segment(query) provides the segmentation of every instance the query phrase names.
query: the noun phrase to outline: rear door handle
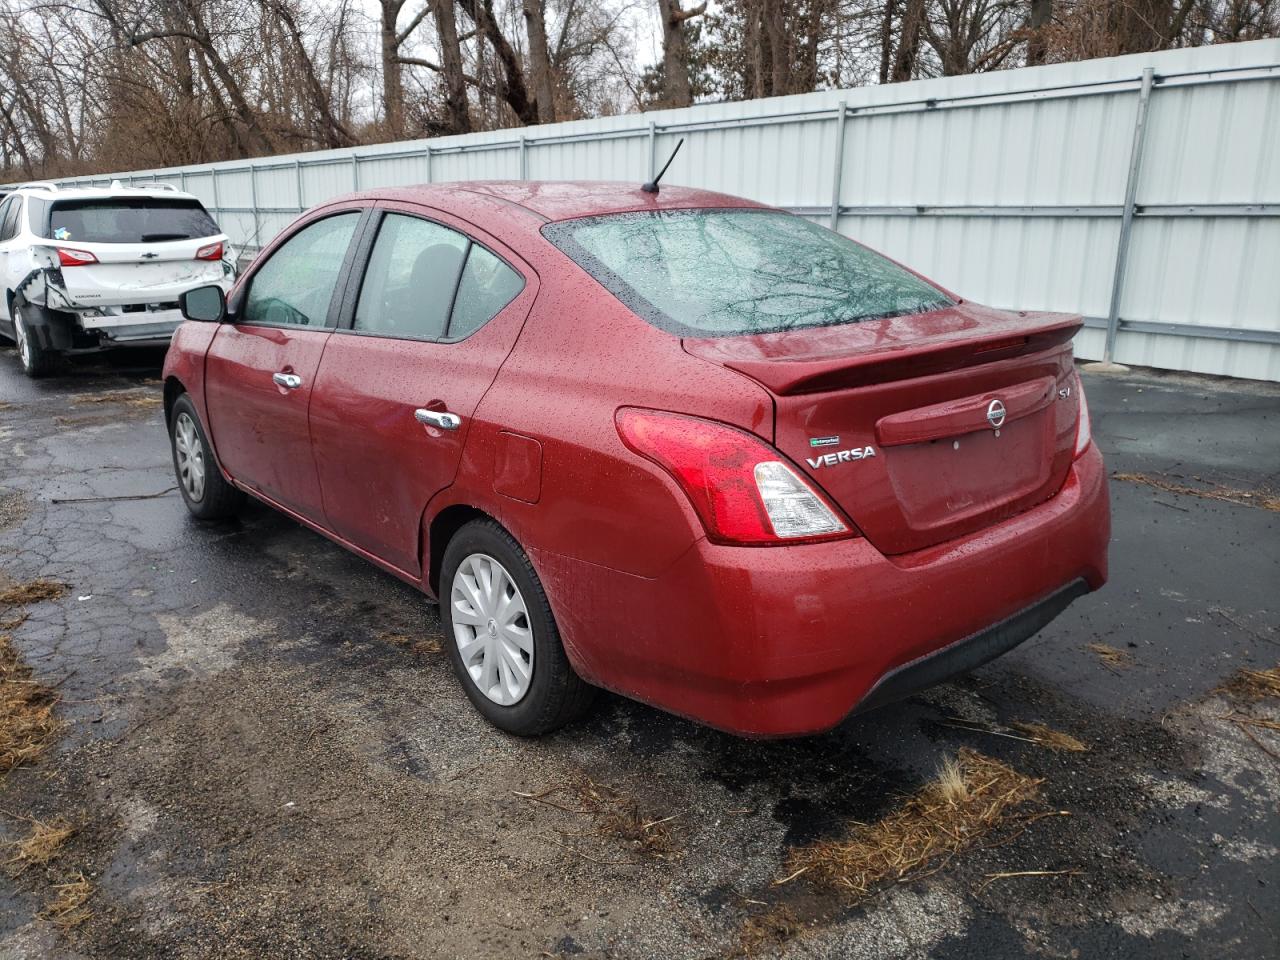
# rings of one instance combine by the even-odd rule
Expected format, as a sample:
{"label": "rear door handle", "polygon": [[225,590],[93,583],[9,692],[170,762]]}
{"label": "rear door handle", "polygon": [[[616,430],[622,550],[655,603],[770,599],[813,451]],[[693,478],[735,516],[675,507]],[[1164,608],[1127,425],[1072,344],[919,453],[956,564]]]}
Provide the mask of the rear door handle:
{"label": "rear door handle", "polygon": [[274,383],[279,386],[290,390],[299,388],[302,384],[301,376],[294,374],[278,372],[273,374],[272,378]]}
{"label": "rear door handle", "polygon": [[444,430],[456,430],[461,424],[461,418],[456,414],[432,410],[424,408],[419,408],[414,411],[414,417],[418,422],[431,425]]}

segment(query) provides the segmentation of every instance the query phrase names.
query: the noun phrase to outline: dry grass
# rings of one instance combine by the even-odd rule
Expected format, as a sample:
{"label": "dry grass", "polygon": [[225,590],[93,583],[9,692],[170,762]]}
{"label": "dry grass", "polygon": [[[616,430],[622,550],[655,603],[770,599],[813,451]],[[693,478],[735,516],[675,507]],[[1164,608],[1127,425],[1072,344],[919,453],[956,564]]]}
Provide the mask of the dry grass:
{"label": "dry grass", "polygon": [[16,629],[24,623],[28,619],[29,615],[24,609],[15,615],[0,620],[0,633],[7,633]]}
{"label": "dry grass", "polygon": [[1054,730],[1040,723],[1026,722],[1012,722],[1011,727],[1019,731],[1036,743],[1058,752],[1086,752],[1089,748],[1085,743],[1074,737],[1063,732]]}
{"label": "dry grass", "polygon": [[788,862],[789,875],[777,883],[785,883],[802,876],[819,885],[842,889],[858,900],[869,896],[891,883],[910,881],[930,874],[1013,818],[1018,807],[1036,798],[1042,781],[1022,775],[1008,766],[969,749],[962,749],[956,759],[945,764],[937,778],[906,799],[900,807],[876,823],[856,825],[849,839],[820,842],[795,850]]}
{"label": "dry grass", "polygon": [[1163,478],[1139,473],[1114,473],[1111,478],[1118,480],[1145,485],[1170,493],[1194,496],[1242,505],[1252,506],[1280,513],[1280,497],[1272,494],[1246,491],[1228,488],[1217,485],[1209,488],[1195,487],[1182,484]]}
{"label": "dry grass", "polygon": [[1273,698],[1280,698],[1280,664],[1276,667],[1266,670],[1240,669],[1218,689],[1238,700],[1251,703]]}
{"label": "dry grass", "polygon": [[378,637],[379,641],[403,648],[416,655],[424,656],[441,653],[442,649],[440,637],[416,637],[400,632],[388,631],[381,633]]}
{"label": "dry grass", "polygon": [[34,679],[31,670],[21,659],[8,634],[0,634],[0,776],[20,765],[34,761],[53,743],[61,725],[53,715],[57,697],[53,689]]}
{"label": "dry grass", "polygon": [[802,925],[793,911],[785,905],[772,907],[764,912],[748,916],[741,927],[737,947],[726,954],[726,958],[747,958],[759,956],[766,951],[771,953],[801,932]]}
{"label": "dry grass", "polygon": [[32,827],[27,837],[13,844],[14,852],[7,862],[13,869],[15,873],[19,873],[32,866],[43,866],[56,858],[61,851],[63,845],[75,832],[75,828],[62,817],[57,817],[48,823],[32,819]]}
{"label": "dry grass", "polygon": [[664,816],[653,816],[645,812],[632,797],[605,785],[598,784],[588,778],[584,778],[573,786],[577,801],[581,806],[596,817],[597,833],[619,842],[632,853],[646,859],[673,860],[682,850],[674,835],[672,826],[678,815]]}
{"label": "dry grass", "polygon": [[[623,846],[634,859],[607,862],[633,864],[648,860],[675,860],[683,854],[683,846],[673,829],[681,814],[655,815],[647,812],[632,796],[584,777],[534,793],[516,791],[519,797],[572,814],[592,816],[596,824],[593,833],[558,831],[565,837],[593,836],[608,839]],[[560,845],[594,862],[606,862],[584,853],[578,846],[555,841]]]}
{"label": "dry grass", "polygon": [[60,582],[45,578],[38,578],[29,582],[8,587],[0,591],[0,607],[9,606],[19,606],[59,598],[67,592],[67,586]]}
{"label": "dry grass", "polygon": [[53,885],[52,889],[57,892],[54,898],[39,915],[44,919],[50,920],[64,929],[69,929],[87,920],[92,915],[85,905],[93,893],[93,885],[80,872],[75,880],[66,883]]}
{"label": "dry grass", "polygon": [[74,397],[72,401],[76,406],[95,404],[118,403],[128,406],[141,407],[150,407],[162,404],[163,397],[153,392],[142,393],[131,390],[118,390],[94,394],[84,394]]}
{"label": "dry grass", "polygon": [[1133,657],[1125,651],[1100,643],[1095,642],[1087,644],[1087,648],[1097,656],[1105,666],[1114,669],[1127,667],[1133,664]]}

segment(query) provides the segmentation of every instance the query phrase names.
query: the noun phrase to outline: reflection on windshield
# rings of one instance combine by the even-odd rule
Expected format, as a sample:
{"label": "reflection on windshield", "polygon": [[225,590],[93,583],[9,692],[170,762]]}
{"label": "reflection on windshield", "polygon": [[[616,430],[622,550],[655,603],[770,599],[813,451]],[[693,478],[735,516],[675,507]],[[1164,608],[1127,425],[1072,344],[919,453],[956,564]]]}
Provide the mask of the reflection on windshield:
{"label": "reflection on windshield", "polygon": [[833,232],[795,216],[776,212],[731,209],[628,213],[550,224],[543,232],[636,313],[658,326],[686,336],[716,336],[775,332],[802,327],[826,326],[937,309],[951,302],[941,291],[877,254]]}

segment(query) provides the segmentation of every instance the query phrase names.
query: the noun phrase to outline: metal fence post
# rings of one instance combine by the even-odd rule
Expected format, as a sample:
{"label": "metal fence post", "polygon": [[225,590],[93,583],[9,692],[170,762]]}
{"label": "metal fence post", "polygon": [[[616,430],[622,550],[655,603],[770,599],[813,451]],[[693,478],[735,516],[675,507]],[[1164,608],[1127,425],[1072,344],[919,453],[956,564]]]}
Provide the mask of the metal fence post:
{"label": "metal fence post", "polygon": [[351,157],[352,171],[352,187],[353,191],[359,191],[360,187],[359,164],[359,158],[354,152]]}
{"label": "metal fence post", "polygon": [[1103,358],[1104,363],[1113,363],[1119,321],[1119,308],[1123,289],[1143,151],[1145,139],[1147,117],[1154,78],[1154,68],[1148,67],[1143,70],[1135,121],[1122,218],[1115,263]]}
{"label": "metal fence post", "polygon": [[430,144],[426,144],[425,151],[426,175],[425,179],[427,183],[433,182],[432,157],[432,149]]}
{"label": "metal fence post", "polygon": [[214,204],[214,208],[220,215],[222,211],[219,198],[218,177],[218,171],[216,167],[212,167],[210,171]]}
{"label": "metal fence post", "polygon": [[252,219],[254,231],[253,234],[253,239],[255,246],[259,244],[261,229],[259,218],[258,199],[258,194],[256,180],[256,166],[250,162],[249,169],[251,196]]}
{"label": "metal fence post", "polygon": [[519,179],[523,181],[528,179],[527,174],[527,143],[525,134],[521,132],[519,142],[519,170],[520,174]]}
{"label": "metal fence post", "polygon": [[839,104],[836,120],[837,126],[836,131],[833,176],[833,190],[829,225],[831,230],[836,231],[839,223],[845,139],[847,110],[846,101],[842,100]]}
{"label": "metal fence post", "polygon": [[306,206],[304,200],[304,187],[301,166],[298,160],[295,159],[293,163],[295,178],[295,184],[297,199],[297,205],[300,211],[306,210]]}
{"label": "metal fence post", "polygon": [[656,123],[651,119],[648,123],[648,137],[647,141],[648,151],[648,175],[647,180],[652,181],[656,172]]}

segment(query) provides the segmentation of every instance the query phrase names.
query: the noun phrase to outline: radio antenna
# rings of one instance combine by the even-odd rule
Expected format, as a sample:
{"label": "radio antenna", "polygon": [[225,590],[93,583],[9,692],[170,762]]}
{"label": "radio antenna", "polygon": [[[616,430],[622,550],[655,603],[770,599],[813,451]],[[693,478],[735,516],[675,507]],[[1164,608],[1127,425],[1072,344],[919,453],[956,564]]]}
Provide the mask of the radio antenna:
{"label": "radio antenna", "polygon": [[654,194],[659,193],[659,182],[674,159],[684,141],[683,136],[676,145],[666,163],[654,178],[650,181],[643,184],[641,188],[643,192]]}

